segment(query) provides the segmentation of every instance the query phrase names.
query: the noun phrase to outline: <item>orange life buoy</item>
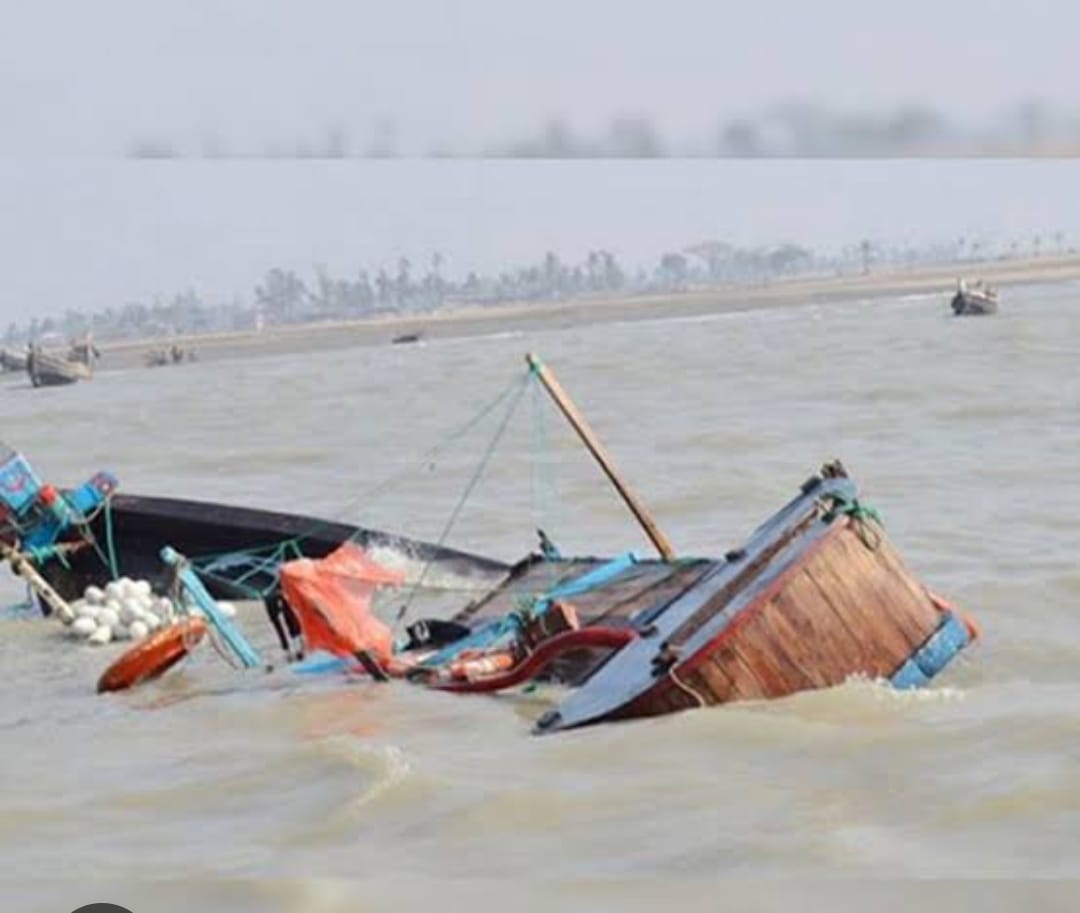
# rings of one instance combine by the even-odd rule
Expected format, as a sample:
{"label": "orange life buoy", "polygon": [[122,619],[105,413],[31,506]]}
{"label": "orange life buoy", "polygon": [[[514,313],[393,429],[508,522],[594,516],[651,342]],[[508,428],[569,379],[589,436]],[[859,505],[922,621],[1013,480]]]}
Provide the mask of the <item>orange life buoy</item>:
{"label": "orange life buoy", "polygon": [[129,649],[108,667],[99,680],[97,687],[98,693],[124,690],[161,675],[187,655],[191,648],[203,638],[207,630],[205,621],[200,617],[194,616],[164,628]]}

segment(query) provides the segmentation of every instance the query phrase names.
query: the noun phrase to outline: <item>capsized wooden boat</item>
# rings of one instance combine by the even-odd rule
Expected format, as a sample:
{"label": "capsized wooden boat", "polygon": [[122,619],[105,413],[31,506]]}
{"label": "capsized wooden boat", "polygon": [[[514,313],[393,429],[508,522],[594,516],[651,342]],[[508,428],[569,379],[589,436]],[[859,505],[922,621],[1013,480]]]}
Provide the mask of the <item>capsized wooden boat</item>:
{"label": "capsized wooden boat", "polygon": [[[543,673],[579,690],[537,722],[537,732],[551,732],[599,722],[655,715],[742,699],[778,698],[803,690],[839,685],[854,675],[886,680],[901,688],[924,685],[975,636],[974,625],[924,587],[905,566],[886,537],[875,512],[860,503],[857,490],[839,461],[827,465],[803,485],[798,496],[756,531],[744,547],[730,551],[721,559],[675,559],[671,546],[641,503],[626,487],[580,413],[553,378],[542,372],[539,377],[604,469],[661,554],[663,560],[531,559],[516,566],[501,586],[453,618],[473,632],[459,642],[467,651],[512,632],[511,649],[500,648],[512,665],[493,675],[435,683],[448,691],[496,692]],[[435,655],[443,667],[464,651],[452,645]],[[554,624],[544,621],[558,607]]]}
{"label": "capsized wooden boat", "polygon": [[100,587],[115,577],[126,576],[161,584],[168,575],[159,555],[167,544],[193,559],[212,594],[221,598],[262,598],[275,588],[279,564],[292,557],[322,557],[347,541],[402,564],[427,567],[430,580],[450,579],[467,591],[485,591],[504,577],[509,567],[503,562],[379,530],[303,515],[186,499],[154,497],[119,492],[117,478],[102,471],[77,488],[61,490],[41,480],[23,455],[0,442],[0,538],[33,553],[40,575],[65,599],[77,599],[91,583]]}
{"label": "capsized wooden boat", "polygon": [[[119,573],[152,577],[161,551],[205,616],[231,644],[243,668],[258,668],[262,660],[215,609],[209,588],[225,593],[262,590],[288,659],[303,655],[293,641],[305,631],[305,617],[328,635],[320,642],[346,645],[330,664],[296,671],[362,670],[380,681],[399,676],[443,691],[497,692],[537,678],[572,686],[571,695],[536,721],[536,732],[551,732],[747,699],[768,699],[840,684],[853,675],[881,679],[903,688],[924,685],[975,637],[974,624],[923,586],[905,566],[840,463],[828,464],[742,546],[718,558],[679,558],[651,516],[615,470],[610,458],[548,370],[530,356],[530,369],[551,393],[661,555],[646,561],[629,554],[610,558],[563,558],[542,535],[542,552],[509,568],[500,562],[385,533],[243,508],[113,494],[109,485],[92,481],[70,496],[85,522],[66,526],[97,544],[71,553],[67,563],[47,562],[52,586],[69,585],[76,594],[88,582],[103,581],[102,543],[123,562]],[[369,617],[369,595],[357,595],[334,562],[344,566],[341,544],[364,549],[354,560],[380,572],[369,581],[357,570],[358,592],[405,576],[379,568],[378,550],[415,555],[424,570],[412,583],[414,595],[435,565],[485,588],[446,622],[422,617],[396,639],[385,622]],[[11,453],[0,469],[0,495],[7,491],[22,537],[38,513],[52,524],[57,500],[28,490],[25,461]],[[304,603],[276,586],[295,555],[328,556],[325,577],[309,562],[297,562],[294,584]],[[283,632],[273,601],[283,601],[301,621]],[[304,579],[318,590],[312,599],[298,588]],[[396,615],[403,621],[412,596]]]}
{"label": "capsized wooden boat", "polygon": [[[118,575],[159,582],[165,574],[159,554],[167,544],[195,561],[210,592],[220,598],[251,598],[274,589],[279,563],[289,557],[322,557],[349,540],[372,552],[382,550],[433,566],[456,579],[474,580],[476,589],[492,585],[506,574],[506,563],[387,532],[308,516],[196,500],[156,497],[117,492],[111,494],[107,510],[100,510],[91,518],[89,530],[101,549],[115,554]],[[64,562],[53,561],[44,566],[42,574],[65,598],[77,598],[90,584],[103,585],[113,576],[96,548],[83,548],[67,555]],[[276,561],[272,554],[288,544]],[[72,537],[81,536],[79,530],[72,530]]]}
{"label": "capsized wooden boat", "polygon": [[923,685],[972,639],[975,630],[954,610],[929,592],[906,568],[875,518],[859,503],[855,486],[836,463],[805,483],[799,495],[755,532],[745,546],[697,570],[685,589],[660,593],[648,605],[638,601],[625,619],[636,635],[588,674],[575,693],[537,721],[537,732],[551,732],[607,721],[657,715],[738,700],[779,698],[800,691],[838,685],[854,675],[886,680],[902,688]]}

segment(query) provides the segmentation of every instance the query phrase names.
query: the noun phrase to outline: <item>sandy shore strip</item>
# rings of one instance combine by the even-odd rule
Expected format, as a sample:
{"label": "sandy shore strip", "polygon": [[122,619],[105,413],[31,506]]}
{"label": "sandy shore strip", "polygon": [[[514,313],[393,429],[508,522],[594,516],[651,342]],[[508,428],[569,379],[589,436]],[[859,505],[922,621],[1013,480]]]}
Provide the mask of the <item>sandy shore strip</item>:
{"label": "sandy shore strip", "polygon": [[[873,271],[867,275],[779,280],[765,284],[716,287],[653,295],[448,307],[431,314],[372,318],[268,328],[260,332],[250,331],[117,342],[98,342],[103,355],[97,370],[141,366],[150,351],[175,344],[195,351],[200,360],[253,355],[294,353],[390,343],[399,336],[418,333],[424,339],[455,338],[499,333],[594,325],[608,322],[696,316],[771,308],[921,294],[940,294],[942,310],[946,310],[958,278],[979,279],[1000,287],[1080,280],[1080,255],[929,266],[905,271]],[[1007,295],[1001,305],[1008,309]]]}

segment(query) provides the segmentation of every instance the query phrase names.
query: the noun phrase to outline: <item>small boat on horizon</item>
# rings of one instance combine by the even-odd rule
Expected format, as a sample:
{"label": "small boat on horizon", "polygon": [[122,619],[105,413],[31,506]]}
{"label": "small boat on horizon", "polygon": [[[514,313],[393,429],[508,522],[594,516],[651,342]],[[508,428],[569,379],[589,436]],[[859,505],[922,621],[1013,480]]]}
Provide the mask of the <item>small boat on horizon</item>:
{"label": "small boat on horizon", "polygon": [[27,363],[27,354],[14,351],[7,348],[0,348],[0,372],[7,373],[20,373],[26,371]]}
{"label": "small boat on horizon", "polygon": [[998,297],[997,290],[986,285],[980,280],[969,286],[964,278],[958,280],[957,289],[951,301],[952,312],[956,316],[972,316],[996,314],[998,307]]}
{"label": "small boat on horizon", "polygon": [[33,387],[43,387],[69,385],[84,380],[90,380],[93,376],[93,368],[91,362],[45,351],[35,347],[28,353],[26,369]]}
{"label": "small boat on horizon", "polygon": [[144,355],[144,362],[147,367],[156,367],[182,364],[186,362],[194,362],[198,359],[195,350],[182,348],[174,343],[174,345],[151,350]]}
{"label": "small boat on horizon", "polygon": [[79,381],[92,379],[94,362],[101,354],[88,335],[83,342],[73,343],[65,355],[45,350],[40,344],[31,344],[28,349],[25,368],[33,387],[69,385]]}

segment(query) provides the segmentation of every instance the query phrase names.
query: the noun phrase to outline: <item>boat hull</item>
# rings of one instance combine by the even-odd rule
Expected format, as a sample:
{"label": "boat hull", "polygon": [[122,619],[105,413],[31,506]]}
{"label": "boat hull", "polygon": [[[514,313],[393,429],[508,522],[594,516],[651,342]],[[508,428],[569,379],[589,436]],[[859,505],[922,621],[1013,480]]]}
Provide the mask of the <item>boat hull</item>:
{"label": "boat hull", "polygon": [[[85,547],[68,556],[66,564],[53,560],[42,567],[43,576],[67,599],[77,598],[89,584],[101,585],[112,578],[104,556],[115,555],[118,574],[161,584],[166,577],[160,554],[166,544],[193,560],[215,557],[216,561],[203,563],[208,570],[203,576],[209,590],[218,598],[248,598],[273,588],[276,582],[277,563],[267,560],[267,554],[287,542],[291,543],[290,557],[323,557],[349,539],[368,549],[389,548],[419,562],[429,562],[454,575],[478,580],[489,586],[504,577],[509,567],[501,562],[377,530],[292,514],[198,501],[117,493],[111,499],[108,510],[101,510],[90,525],[99,549]],[[254,564],[249,555],[260,553]]]}
{"label": "boat hull", "polygon": [[14,353],[0,348],[0,372],[12,373],[17,372],[24,372],[27,367],[27,356]]}
{"label": "boat hull", "polygon": [[86,363],[44,352],[36,351],[27,359],[26,370],[33,386],[38,387],[60,386],[73,384],[81,380],[90,380],[92,376],[92,368]]}
{"label": "boat hull", "polygon": [[998,307],[996,297],[971,291],[958,291],[952,299],[951,306],[955,316],[975,316],[996,314]]}
{"label": "boat hull", "polygon": [[[847,479],[820,479],[758,531],[744,549],[736,551],[681,597],[633,620],[639,636],[612,656],[574,695],[538,721],[537,731],[550,732],[606,721],[652,716],[739,700],[779,698],[801,691],[838,685],[854,675],[910,683],[908,665],[952,618],[905,566],[878,524],[864,514]],[[826,505],[847,504],[842,512]]]}

